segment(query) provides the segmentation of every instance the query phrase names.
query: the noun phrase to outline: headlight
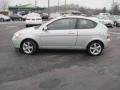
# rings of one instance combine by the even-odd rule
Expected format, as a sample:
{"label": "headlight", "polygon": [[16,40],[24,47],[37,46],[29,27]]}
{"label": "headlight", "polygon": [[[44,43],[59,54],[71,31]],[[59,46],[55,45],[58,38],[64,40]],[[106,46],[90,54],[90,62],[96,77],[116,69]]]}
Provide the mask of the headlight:
{"label": "headlight", "polygon": [[22,35],[19,33],[15,33],[14,37],[15,39],[20,37]]}

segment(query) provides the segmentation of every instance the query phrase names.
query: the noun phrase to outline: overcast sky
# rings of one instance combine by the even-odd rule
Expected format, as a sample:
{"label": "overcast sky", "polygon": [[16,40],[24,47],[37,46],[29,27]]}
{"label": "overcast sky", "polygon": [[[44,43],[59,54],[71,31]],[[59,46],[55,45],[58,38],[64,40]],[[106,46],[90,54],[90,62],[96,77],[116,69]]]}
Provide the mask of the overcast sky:
{"label": "overcast sky", "polygon": [[[79,6],[82,6],[90,8],[101,8],[105,7],[110,8],[112,4],[112,1],[114,0],[67,0],[67,4],[79,4]],[[10,4],[10,5],[14,5],[18,4],[16,5],[22,4],[26,4],[30,3],[34,4],[35,2],[35,0],[9,0]],[[38,5],[41,7],[46,7],[47,5],[48,0],[37,0]],[[52,6],[57,5],[57,2],[58,0],[50,0],[51,7]],[[59,0],[60,3],[60,5],[63,5],[65,1],[66,0]],[[120,2],[120,0],[115,0],[116,2]]]}

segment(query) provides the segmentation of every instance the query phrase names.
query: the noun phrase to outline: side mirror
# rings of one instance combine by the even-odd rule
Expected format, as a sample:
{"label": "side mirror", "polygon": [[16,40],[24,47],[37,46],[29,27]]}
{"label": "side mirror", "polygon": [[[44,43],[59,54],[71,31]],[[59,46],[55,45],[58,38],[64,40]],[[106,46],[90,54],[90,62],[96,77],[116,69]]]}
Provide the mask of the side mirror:
{"label": "side mirror", "polygon": [[43,31],[47,31],[48,29],[46,25],[44,28],[43,26]]}

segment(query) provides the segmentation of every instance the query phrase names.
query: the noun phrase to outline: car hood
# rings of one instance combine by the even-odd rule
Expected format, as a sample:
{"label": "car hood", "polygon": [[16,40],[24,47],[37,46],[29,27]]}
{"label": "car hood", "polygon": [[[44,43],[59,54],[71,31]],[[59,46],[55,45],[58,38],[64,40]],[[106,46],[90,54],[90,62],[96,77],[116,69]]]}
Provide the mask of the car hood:
{"label": "car hood", "polygon": [[29,35],[27,36],[32,35],[36,35],[40,33],[41,29],[36,27],[31,27],[29,28],[25,28],[21,30],[20,30],[17,32],[15,33],[19,33],[23,35]]}

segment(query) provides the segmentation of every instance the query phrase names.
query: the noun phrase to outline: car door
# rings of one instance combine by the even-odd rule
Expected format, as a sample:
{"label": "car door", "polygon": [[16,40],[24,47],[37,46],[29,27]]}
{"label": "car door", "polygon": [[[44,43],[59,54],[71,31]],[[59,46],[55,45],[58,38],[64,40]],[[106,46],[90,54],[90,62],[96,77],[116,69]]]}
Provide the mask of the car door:
{"label": "car door", "polygon": [[61,48],[62,49],[67,48],[65,49],[70,48],[74,48],[75,46],[75,44],[77,36],[77,30],[75,30],[76,28],[76,23],[77,19],[73,18],[61,18],[63,19],[59,19],[55,21],[54,21],[51,23],[47,25],[48,30],[43,31],[45,30],[43,30],[41,34],[41,47],[46,48],[59,48],[57,49]]}

